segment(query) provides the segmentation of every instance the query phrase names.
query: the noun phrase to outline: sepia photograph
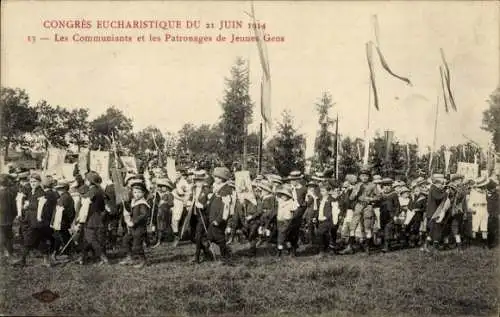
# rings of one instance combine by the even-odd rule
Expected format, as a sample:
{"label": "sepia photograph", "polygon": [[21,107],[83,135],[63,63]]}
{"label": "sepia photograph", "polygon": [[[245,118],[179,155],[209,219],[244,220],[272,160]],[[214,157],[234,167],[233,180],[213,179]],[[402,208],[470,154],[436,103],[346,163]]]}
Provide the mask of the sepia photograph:
{"label": "sepia photograph", "polygon": [[500,316],[499,236],[500,232],[500,9],[498,1],[40,1],[11,0],[1,1],[0,108],[0,316],[220,316],[402,317]]}

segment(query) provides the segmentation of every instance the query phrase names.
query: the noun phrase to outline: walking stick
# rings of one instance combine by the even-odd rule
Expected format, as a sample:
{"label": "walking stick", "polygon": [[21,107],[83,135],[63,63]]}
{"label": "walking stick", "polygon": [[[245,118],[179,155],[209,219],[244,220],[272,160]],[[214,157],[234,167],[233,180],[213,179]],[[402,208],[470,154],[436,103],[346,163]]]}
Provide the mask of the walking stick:
{"label": "walking stick", "polygon": [[69,240],[63,248],[59,253],[59,255],[62,255],[66,249],[70,244],[73,240],[76,235],[78,234],[78,231],[76,232],[71,236]]}
{"label": "walking stick", "polygon": [[[186,229],[187,224],[190,223],[190,220],[192,216],[193,211],[195,207],[195,200],[194,196],[195,196],[193,193],[193,201],[185,218],[179,235],[179,242],[182,238]],[[179,244],[175,244],[175,248],[177,245]]]}
{"label": "walking stick", "polygon": [[[202,223],[204,230],[208,237],[208,232],[207,227],[205,223],[203,214],[200,211],[200,219]],[[215,262],[216,258],[215,252],[212,251],[211,248],[212,245],[210,241],[207,239],[208,243],[208,248]]]}

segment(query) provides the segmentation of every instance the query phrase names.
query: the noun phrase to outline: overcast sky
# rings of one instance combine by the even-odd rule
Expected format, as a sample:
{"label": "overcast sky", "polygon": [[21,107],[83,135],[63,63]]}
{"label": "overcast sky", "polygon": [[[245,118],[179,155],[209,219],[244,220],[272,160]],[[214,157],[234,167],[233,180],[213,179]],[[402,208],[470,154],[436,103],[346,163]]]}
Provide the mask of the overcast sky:
{"label": "overcast sky", "polygon": [[[377,13],[380,27],[380,44],[388,63],[397,74],[409,77],[414,84],[411,88],[384,72],[377,59],[375,64],[381,111],[371,110],[371,128],[380,130],[393,129],[398,139],[414,141],[417,136],[423,144],[431,144],[436,100],[440,92],[439,64],[440,60],[439,48],[443,47],[450,66],[452,85],[459,112],[447,114],[440,108],[437,144],[452,144],[464,141],[462,133],[482,143],[487,142],[489,136],[480,129],[482,114],[490,94],[498,85],[499,63],[499,33],[498,6],[496,1],[424,2],[272,2],[256,1],[255,8],[258,19],[266,24],[266,33],[285,37],[285,42],[268,44],[272,81],[272,114],[278,120],[283,109],[289,108],[295,117],[296,124],[309,140],[313,140],[318,125],[314,105],[325,91],[330,92],[336,104],[331,116],[339,112],[341,133],[362,137],[367,123],[368,87],[368,71],[365,53],[365,42],[374,39],[371,16]],[[251,94],[253,100],[258,102],[261,71],[256,43],[143,43],[57,43],[53,41],[55,32],[62,35],[147,34],[217,35],[219,31],[202,29],[194,31],[188,30],[47,30],[42,27],[42,20],[79,19],[116,19],[201,20],[202,24],[224,20],[249,20],[244,11],[250,11],[250,2],[90,2],[16,2],[2,2],[2,86],[26,88],[33,102],[44,99],[53,104],[70,108],[89,107],[92,119],[103,112],[106,107],[114,105],[134,120],[135,131],[154,124],[164,131],[177,131],[185,123],[214,123],[222,113],[219,103],[223,96],[224,80],[238,55],[250,60]],[[225,34],[251,35],[250,31],[245,28],[240,30],[223,30]],[[32,44],[26,40],[29,35],[53,39]],[[253,130],[260,121],[256,107]]]}

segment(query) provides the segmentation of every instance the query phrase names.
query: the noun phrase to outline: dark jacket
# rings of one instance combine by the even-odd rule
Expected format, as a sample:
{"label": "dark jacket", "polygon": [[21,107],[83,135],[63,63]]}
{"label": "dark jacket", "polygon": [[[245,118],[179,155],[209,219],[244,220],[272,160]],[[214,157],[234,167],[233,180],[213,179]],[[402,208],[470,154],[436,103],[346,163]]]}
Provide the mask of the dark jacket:
{"label": "dark jacket", "polygon": [[423,216],[426,209],[427,203],[427,197],[424,193],[420,193],[418,196],[414,197],[411,198],[409,203],[408,206],[408,210],[410,210],[415,211],[415,215],[413,219],[416,221],[420,221],[423,220]]}
{"label": "dark jacket", "polygon": [[16,200],[16,195],[13,191],[6,187],[0,187],[0,226],[8,225],[12,225],[14,220],[17,215]]}
{"label": "dark jacket", "polygon": [[447,195],[446,190],[443,188],[439,188],[432,184],[430,189],[427,202],[426,215],[427,218],[431,218],[434,214],[443,199],[445,199]]}
{"label": "dark jacket", "polygon": [[333,218],[332,211],[332,199],[329,195],[326,199],[322,212],[326,219],[327,220],[320,220],[319,218],[322,198],[321,197],[318,201],[318,209],[315,213],[314,217],[318,219],[318,221],[325,221],[329,223],[329,224],[333,224],[332,219]]}
{"label": "dark jacket", "polygon": [[383,193],[379,201],[380,205],[380,219],[381,227],[388,223],[392,221],[395,216],[399,214],[400,205],[398,195],[396,192],[393,191],[387,194]]}
{"label": "dark jacket", "polygon": [[298,222],[297,221],[301,222],[305,212],[307,208],[307,200],[306,202],[307,189],[303,184],[300,188],[292,189],[292,191],[295,191],[297,196],[297,201],[299,205],[299,207],[294,211],[293,218],[292,218],[294,222]]}
{"label": "dark jacket", "polygon": [[[30,192],[28,199],[28,206],[26,212],[25,218],[28,224],[32,228],[37,228],[50,227],[51,222],[53,213],[56,207],[58,198],[58,194],[52,190],[44,191],[42,188],[38,187],[34,192]],[[42,221],[38,221],[37,216],[39,202],[43,196],[46,200],[42,209],[41,217]]]}
{"label": "dark jacket", "polygon": [[105,195],[105,201],[106,205],[109,209],[109,214],[112,215],[117,215],[118,213],[118,209],[116,205],[116,196],[115,189],[113,184],[108,184],[110,185],[107,185],[104,191]]}
{"label": "dark jacket", "polygon": [[[195,187],[193,187],[193,193],[192,193],[195,205],[196,215],[202,215],[207,216],[206,212],[209,201],[210,201],[208,197],[210,190],[208,186],[203,186],[198,196],[199,197],[194,197],[195,193]],[[203,206],[202,208],[196,207],[196,202],[197,202]]]}
{"label": "dark jacket", "polygon": [[94,185],[91,185],[88,190],[88,191],[84,196],[84,198],[88,198],[90,201],[90,205],[85,225],[88,228],[102,228],[104,225],[104,221],[106,213],[105,208],[105,194],[103,190],[99,187]]}
{"label": "dark jacket", "polygon": [[147,229],[147,225],[148,215],[150,212],[150,206],[144,198],[139,200],[131,202],[131,213],[130,211],[131,219],[133,224],[132,229],[134,234],[141,234],[146,233]]}
{"label": "dark jacket", "polygon": [[207,209],[208,218],[210,223],[216,221],[219,225],[224,224],[227,219],[223,219],[224,206],[223,197],[229,197],[230,199],[232,193],[232,189],[229,185],[225,184],[218,191],[213,194],[208,202]]}
{"label": "dark jacket", "polygon": [[[57,206],[63,207],[61,226],[60,230],[67,230],[70,228],[73,221],[75,217],[75,208],[73,199],[69,193],[66,191],[59,196],[59,198],[57,201]],[[56,213],[54,211],[51,222],[53,224],[55,220]]]}
{"label": "dark jacket", "polygon": [[261,214],[261,209],[257,207],[259,206],[253,204],[249,201],[245,199],[243,203],[241,203],[240,200],[236,200],[235,210],[234,221],[238,222],[238,218],[240,220],[242,224],[246,224],[248,222],[246,218],[248,217],[246,216],[252,216],[251,222],[260,220]]}

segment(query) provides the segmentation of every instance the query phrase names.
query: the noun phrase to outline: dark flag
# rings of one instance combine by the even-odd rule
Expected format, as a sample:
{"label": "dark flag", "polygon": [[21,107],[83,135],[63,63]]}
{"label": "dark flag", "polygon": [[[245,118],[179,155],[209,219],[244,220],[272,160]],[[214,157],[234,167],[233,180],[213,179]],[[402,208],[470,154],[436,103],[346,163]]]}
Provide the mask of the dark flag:
{"label": "dark flag", "polygon": [[447,94],[445,89],[444,78],[442,66],[439,67],[440,71],[441,81],[441,85],[443,93],[444,104],[445,106],[445,110],[448,114],[449,111],[448,102]]}
{"label": "dark flag", "polygon": [[370,73],[370,82],[372,89],[374,97],[374,105],[377,110],[379,110],[378,97],[378,96],[375,79],[375,75],[373,67],[372,45],[372,44],[371,40],[370,42],[366,43],[366,52],[368,65]]}
{"label": "dark flag", "polygon": [[378,54],[383,68],[391,75],[405,82],[409,85],[411,85],[411,83],[409,79],[405,77],[400,76],[394,73],[390,68],[381,51],[379,47],[377,45],[376,49]]}
{"label": "dark flag", "polygon": [[382,53],[381,48],[380,50],[379,35],[379,28],[378,19],[377,15],[373,15],[373,22],[375,34],[376,44],[376,49],[379,56],[382,67],[392,76],[405,82],[409,85],[411,85],[411,81],[407,78],[396,74],[391,70],[387,61]]}
{"label": "dark flag", "polygon": [[[448,93],[449,102],[453,110],[457,111],[456,103],[455,103],[451,88],[450,70],[444,54],[444,51],[441,47],[440,51],[443,63],[444,69],[442,73],[446,85],[447,95]],[[445,95],[445,103],[446,101],[446,93]]]}

